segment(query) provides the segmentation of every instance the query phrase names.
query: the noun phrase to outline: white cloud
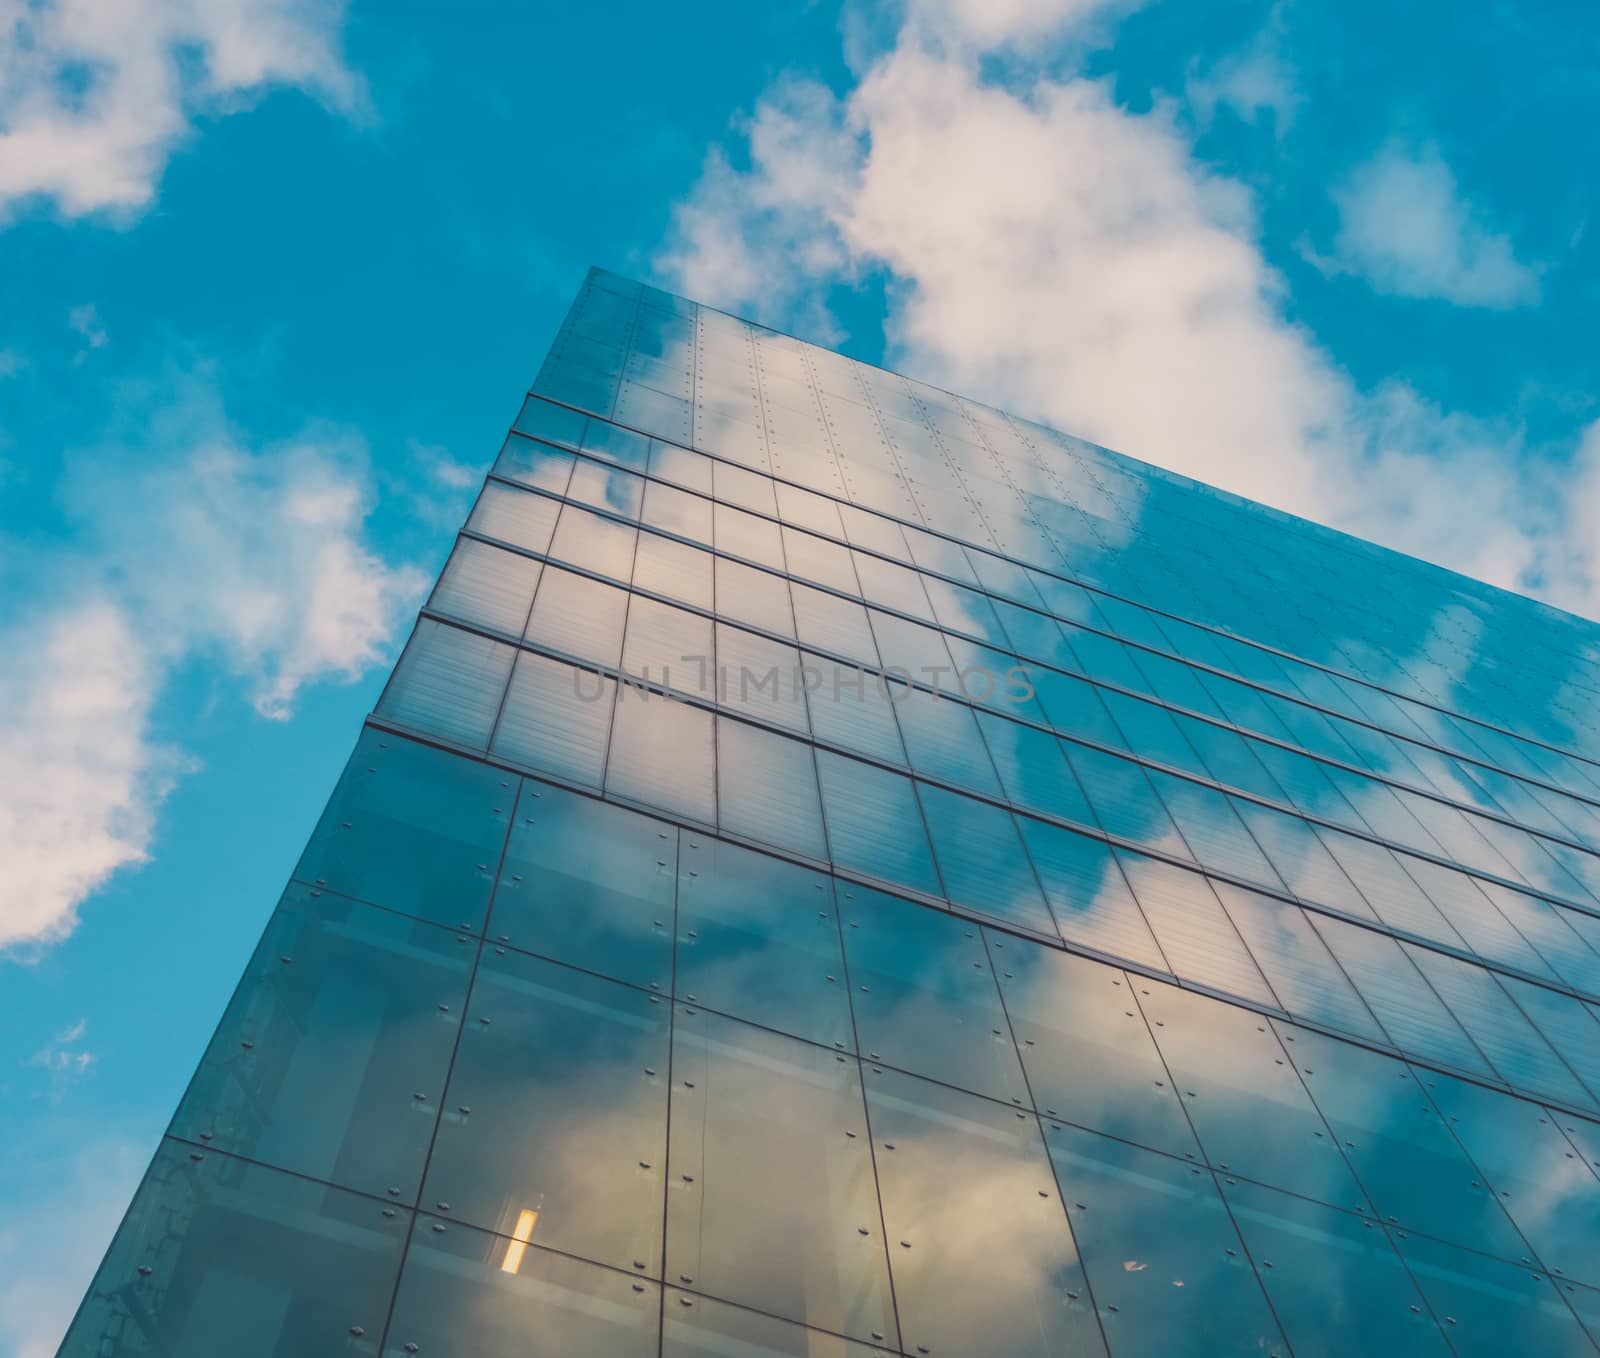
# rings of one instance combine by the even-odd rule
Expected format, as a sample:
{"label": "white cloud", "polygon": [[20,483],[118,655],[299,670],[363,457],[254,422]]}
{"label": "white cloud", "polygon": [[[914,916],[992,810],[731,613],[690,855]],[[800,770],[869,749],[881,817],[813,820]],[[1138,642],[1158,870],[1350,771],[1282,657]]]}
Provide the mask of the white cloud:
{"label": "white cloud", "polygon": [[148,204],[171,152],[186,136],[196,114],[225,112],[270,86],[298,86],[338,109],[357,109],[363,98],[360,82],[346,69],[338,46],[343,0],[0,0],[0,220],[31,196],[47,197],[68,217],[104,210],[132,212]]}
{"label": "white cloud", "polygon": [[[1115,101],[1109,84],[1071,77],[985,78],[971,53],[955,56],[909,27],[842,101],[815,87],[781,84],[753,115],[749,171],[736,172],[714,154],[660,261],[663,273],[695,296],[796,327],[785,305],[852,271],[887,271],[891,366],[1211,483],[1509,587],[1538,588],[1595,606],[1595,585],[1563,545],[1582,530],[1528,466],[1517,426],[1434,409],[1402,382],[1363,391],[1286,312],[1283,282],[1258,247],[1249,192],[1199,165],[1173,105],[1134,115]],[[823,148],[810,158],[764,154],[758,132],[783,127],[780,146]]]}
{"label": "white cloud", "polygon": [[371,482],[361,447],[349,435],[313,428],[289,443],[253,450],[230,425],[203,384],[192,382],[140,430],[138,446],[105,447],[77,459],[61,495],[78,533],[79,553],[42,571],[35,587],[46,599],[33,614],[13,619],[0,637],[0,862],[0,946],[50,943],[72,932],[79,903],[117,871],[145,860],[161,801],[188,764],[152,730],[152,711],[175,667],[191,659],[207,660],[235,676],[262,717],[285,718],[302,686],[322,679],[349,680],[384,659],[387,640],[426,582],[418,571],[382,561],[364,540]]}
{"label": "white cloud", "polygon": [[1537,302],[1540,290],[1537,272],[1517,259],[1510,236],[1491,229],[1480,210],[1463,198],[1451,170],[1435,149],[1412,150],[1392,143],[1351,174],[1332,194],[1341,218],[1329,268],[1362,276],[1376,291],[1397,296],[1443,300],[1465,306],[1507,308]]}
{"label": "white cloud", "polygon": [[1191,71],[1185,92],[1198,123],[1203,127],[1211,124],[1219,108],[1230,108],[1243,122],[1258,124],[1263,113],[1272,113],[1275,132],[1281,136],[1288,128],[1301,101],[1291,66],[1283,52],[1283,25],[1281,5],[1275,9],[1268,23],[1245,50],[1229,55],[1207,69]]}

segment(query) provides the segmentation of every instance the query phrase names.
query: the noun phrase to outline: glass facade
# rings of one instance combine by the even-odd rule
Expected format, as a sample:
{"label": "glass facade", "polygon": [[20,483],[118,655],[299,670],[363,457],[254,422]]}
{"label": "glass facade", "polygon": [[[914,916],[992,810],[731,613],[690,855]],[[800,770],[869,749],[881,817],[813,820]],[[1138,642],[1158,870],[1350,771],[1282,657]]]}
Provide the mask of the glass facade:
{"label": "glass facade", "polygon": [[1600,628],[634,282],[592,271],[570,311],[63,1346],[67,1358],[446,1354],[1010,1358],[1074,1355],[1600,1355]]}

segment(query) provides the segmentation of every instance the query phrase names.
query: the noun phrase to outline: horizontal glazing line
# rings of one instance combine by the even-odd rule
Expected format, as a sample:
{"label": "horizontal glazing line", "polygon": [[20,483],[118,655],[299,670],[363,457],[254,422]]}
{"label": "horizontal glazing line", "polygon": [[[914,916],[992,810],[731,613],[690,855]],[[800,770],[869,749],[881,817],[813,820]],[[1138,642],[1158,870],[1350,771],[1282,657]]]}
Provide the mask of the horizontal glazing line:
{"label": "horizontal glazing line", "polygon": [[[1054,936],[1038,933],[1016,924],[835,864],[821,868],[832,879],[880,890],[934,910],[978,924],[990,930],[1032,942],[1215,999],[1250,1013],[1272,1018],[1347,1043],[1518,1098],[1522,1102],[1566,1113],[1587,1123],[1594,1120],[1596,1111],[1520,1091],[1503,1081],[1408,1052],[1279,1008],[1211,987],[1149,965]],[[562,777],[477,750],[375,713],[368,716],[364,725],[512,774],[555,786],[589,799],[634,808],[634,804]],[[785,849],[697,823],[677,812],[642,807],[653,819],[745,847],[765,856],[815,869],[815,861]],[[1193,873],[1189,865],[1172,863]]]}
{"label": "horizontal glazing line", "polygon": [[[492,473],[488,479],[496,485],[539,496],[561,504],[570,504],[612,522],[671,541],[785,581],[796,581],[832,597],[881,612],[917,626],[966,641],[990,651],[1024,661],[1028,665],[1092,685],[1095,689],[1116,694],[1273,748],[1280,749],[1381,785],[1395,788],[1464,813],[1511,827],[1539,838],[1600,857],[1600,850],[1581,841],[1554,834],[1545,829],[1528,826],[1508,813],[1488,810],[1474,803],[1458,801],[1434,789],[1406,782],[1387,773],[1378,773],[1216,716],[1178,705],[1158,696],[1125,687],[1113,681],[1061,668],[1055,664],[972,634],[930,623],[925,619],[904,612],[891,604],[877,602],[860,595],[853,595],[820,581],[782,571],[758,561],[709,546],[676,533],[637,521],[582,501],[569,500],[538,488],[525,486]],[[497,538],[465,525],[457,535],[532,559],[548,561],[606,583],[632,588],[679,608],[705,616],[712,616],[696,605],[656,594],[646,588],[630,585],[614,576],[604,576],[561,558]],[[1477,761],[1473,766],[1488,768],[1516,783],[1540,787],[1554,795],[1600,809],[1600,804],[1553,786],[1537,782]],[[1470,762],[1464,756],[1364,723],[1353,723],[1434,752],[1442,757]],[[1259,689],[1338,721],[1350,720],[1337,713],[1268,689]],[[1058,731],[1063,737],[1091,745],[1097,744],[1073,733]],[[1083,628],[1098,635],[1111,637],[1125,645],[1132,644],[1099,629]],[[1177,769],[1180,775],[1195,781],[1206,781],[1191,771]],[[1195,668],[1204,668],[1177,657],[1164,657]],[[847,545],[818,534],[812,535],[841,547]],[[1167,768],[1143,756],[1135,756],[1151,766]],[[1039,613],[1052,621],[1065,622],[1048,613]],[[930,572],[919,572],[937,579],[949,579]],[[1260,801],[1257,795],[1241,790],[1241,794]],[[743,624],[746,630],[759,630],[748,624]],[[712,505],[727,502],[711,500]],[[822,648],[807,646],[811,651]]]}
{"label": "horizontal glazing line", "polygon": [[[1096,595],[1100,595],[1162,617],[1166,617],[1295,664],[1320,671],[1401,700],[1489,730],[1506,737],[1588,764],[1600,772],[1600,759],[1535,738],[1467,714],[1454,712],[1432,700],[1393,690],[1371,680],[1235,634],[1217,626],[1188,619],[1172,611],[1123,596],[1043,566],[1012,557],[1005,552],[967,543],[949,533],[905,520],[881,510],[871,509],[773,474],[755,472],[769,479],[925,533],[960,546],[969,546],[1023,569],[1035,570]],[[581,407],[571,405],[529,390],[526,397],[592,418],[596,418],[649,439],[665,440]],[[686,445],[679,445],[721,464],[751,470],[720,456]],[[1126,639],[1124,643],[1160,654],[1169,653]],[[1225,676],[1249,683],[1245,677],[1229,674]],[[520,437],[531,437],[512,429]]]}
{"label": "horizontal glazing line", "polygon": [[[1574,902],[1495,875],[1484,870],[1459,863],[1450,858],[1387,839],[1371,829],[1352,827],[1309,813],[1287,803],[1277,802],[1256,792],[1220,782],[1212,776],[1157,761],[1139,751],[1110,746],[1083,736],[974,702],[962,694],[906,676],[906,686],[955,702],[976,712],[987,712],[1001,719],[1045,733],[1078,746],[1093,749],[1260,806],[1474,876],[1517,891],[1554,901],[1584,913],[1600,917],[1600,904]],[[458,536],[518,555],[550,564],[592,580],[634,593],[674,608],[781,644],[814,654],[844,667],[879,676],[883,669],[780,633],[766,631],[754,623],[730,618],[639,585],[629,585],[572,562],[498,539],[469,528],[463,528]],[[1251,740],[1262,739],[1267,744],[1342,770],[1381,785],[1399,788],[1469,815],[1502,824],[1526,834],[1600,858],[1600,852],[1576,840],[1568,840],[1471,806],[1348,766],[1229,723],[1208,719],[1208,724]],[[925,622],[890,606],[871,603],[799,577],[789,576],[747,559],[696,546],[709,555],[750,567],[785,581],[798,580],[810,587],[857,605],[865,606],[915,625],[927,627]],[[1040,668],[1142,701],[1137,694],[1113,684],[1093,680],[959,633],[933,627],[933,632],[958,637]],[[424,605],[420,614],[451,623],[461,628],[532,650],[541,648],[520,638],[434,610],[430,605]],[[1204,719],[1202,714],[1156,702],[1152,704],[1166,711]],[[560,657],[589,670],[596,666],[564,655]],[[658,533],[672,541],[695,545],[671,533]],[[645,684],[655,691],[663,691],[660,684]]]}
{"label": "horizontal glazing line", "polygon": [[[666,701],[679,702],[705,712],[763,730],[865,764],[1022,817],[1044,823],[1163,862],[1203,878],[1211,878],[1380,934],[1416,945],[1572,998],[1600,1003],[1600,995],[1571,989],[1568,985],[1409,931],[1307,898],[1299,898],[1269,884],[1237,876],[1220,869],[1203,867],[1175,856],[1157,846],[1130,839],[1040,810],[1022,807],[1004,798],[984,793],[933,774],[898,765],[809,734],[805,736],[742,711],[719,706],[715,701],[684,690],[665,688],[658,682],[628,679],[628,688],[646,690]],[[547,645],[526,641],[425,608],[420,616],[592,673],[623,681],[621,668],[578,658]],[[660,808],[607,793],[606,799],[661,815]],[[1441,866],[1478,877],[1446,859],[1427,859]],[[1373,836],[1363,836],[1368,841],[1417,856]],[[823,861],[796,854],[796,860],[813,866]],[[1295,819],[1326,825],[1293,811]],[[1487,876],[1483,879],[1513,889],[1512,885]],[[705,828],[725,837],[726,832],[707,824]],[[1270,802],[1258,803],[1276,810]],[[1552,901],[1565,907],[1567,902]]]}
{"label": "horizontal glazing line", "polygon": [[[491,1227],[430,1211],[420,1206],[397,1205],[392,1199],[377,1197],[369,1193],[281,1166],[275,1163],[212,1148],[202,1142],[198,1142],[167,1132],[160,1139],[176,1146],[190,1147],[194,1151],[206,1156],[215,1156],[222,1160],[235,1162],[266,1170],[297,1181],[335,1190],[337,1193],[349,1195],[377,1205],[404,1212],[414,1221],[420,1218],[481,1235],[494,1237],[496,1240],[520,1244],[526,1249],[534,1252],[566,1259],[599,1269],[618,1278],[625,1278],[633,1282],[643,1281],[666,1290],[671,1290],[717,1302],[735,1310],[776,1320],[793,1327],[833,1338],[848,1340],[846,1336],[753,1307],[743,1302],[735,1302],[697,1287],[685,1284],[679,1279],[669,1281],[646,1274],[642,1275],[584,1255],[580,1255],[529,1239],[525,1240],[507,1235]],[[876,1343],[872,1346],[886,1352],[900,1354],[902,1358],[909,1358],[902,1349],[895,1348],[884,1343]],[[760,1027],[744,1019],[723,1015],[750,1027]],[[403,1263],[398,1266],[398,1271],[403,1272]],[[928,1077],[913,1076],[913,1078],[924,1079]],[[626,985],[625,982],[614,982],[619,985]],[[805,1039],[791,1038],[796,1042]],[[859,1344],[860,1340],[849,1340]],[[972,1093],[963,1089],[962,1093]],[[700,1009],[706,1006],[696,1005]],[[768,1029],[762,1031],[777,1031]]]}
{"label": "horizontal glazing line", "polygon": [[[1382,725],[1366,717],[1353,715],[1326,707],[1303,695],[1288,693],[1257,680],[1220,669],[1213,665],[1102,629],[1091,624],[1061,617],[1035,605],[994,592],[980,584],[974,585],[921,565],[907,566],[904,562],[868,547],[854,544],[811,529],[788,523],[784,520],[744,506],[730,506],[779,526],[806,533],[835,545],[914,571],[919,574],[960,586],[991,600],[998,600],[1008,605],[1050,620],[1062,626],[1110,639],[1133,650],[1157,656],[1205,674],[1209,674],[1306,709],[1339,723],[1345,723],[1367,730],[1374,731],[1394,739],[1476,767],[1482,767],[1523,784],[1542,788],[1556,795],[1578,801],[1600,810],[1600,793],[1593,797],[1520,773],[1515,773],[1479,756],[1440,745]],[[1338,761],[1263,733],[1249,732],[1255,737],[1339,767],[1349,767],[1363,776],[1376,778],[1448,805],[1458,805],[1435,790],[1415,787],[1352,765],[1346,766]],[[1077,675],[1099,686],[1137,698],[1224,728],[1234,730],[1244,730],[1207,714],[1175,706],[1159,696],[1121,687],[1108,681]],[[535,438],[513,429],[511,433],[524,440],[559,449],[602,467],[614,468],[620,465],[591,455],[581,450]],[[645,481],[670,486],[713,504],[728,504],[728,502],[705,496],[701,492],[646,472],[638,472],[623,468]],[[501,475],[491,468],[486,479],[496,484],[515,488],[527,492],[545,495],[549,498],[558,498],[539,488],[528,486]],[[597,506],[583,505],[604,517],[614,518],[621,522],[633,522]],[[1560,755],[1590,763],[1582,754],[1569,754],[1551,747],[1544,747]],[[1439,707],[1446,715],[1463,720],[1473,720]],[[1478,814],[1493,815],[1468,804],[1459,804],[1473,810]],[[753,562],[749,564],[773,574],[772,569]],[[1174,615],[1164,614],[1188,625],[1196,625]],[[1002,650],[1009,649],[984,641],[983,645]],[[664,534],[677,540],[690,541],[669,533]],[[1504,732],[1519,740],[1526,739],[1509,732]],[[949,539],[965,547],[958,539]],[[839,594],[830,588],[827,592]],[[951,633],[964,636],[968,634]]]}

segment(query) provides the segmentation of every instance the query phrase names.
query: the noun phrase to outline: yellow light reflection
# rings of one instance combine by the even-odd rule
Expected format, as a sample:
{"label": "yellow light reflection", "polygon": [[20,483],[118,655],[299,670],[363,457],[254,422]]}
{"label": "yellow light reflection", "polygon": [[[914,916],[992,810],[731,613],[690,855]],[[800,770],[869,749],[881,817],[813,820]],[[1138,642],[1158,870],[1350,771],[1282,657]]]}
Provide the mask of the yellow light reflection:
{"label": "yellow light reflection", "polygon": [[518,1272],[525,1253],[526,1245],[531,1240],[538,1218],[538,1212],[530,1209],[522,1209],[519,1214],[513,1233],[513,1239],[508,1243],[500,1271],[513,1274]]}

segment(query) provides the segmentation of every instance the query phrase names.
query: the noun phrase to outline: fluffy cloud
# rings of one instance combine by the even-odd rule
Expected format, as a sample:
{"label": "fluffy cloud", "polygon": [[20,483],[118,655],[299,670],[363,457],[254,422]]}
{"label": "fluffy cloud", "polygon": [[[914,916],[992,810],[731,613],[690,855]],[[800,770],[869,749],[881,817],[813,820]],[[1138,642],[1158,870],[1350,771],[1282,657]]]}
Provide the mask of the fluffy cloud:
{"label": "fluffy cloud", "polygon": [[1288,314],[1283,281],[1261,254],[1249,192],[1197,162],[1182,111],[1166,101],[1139,115],[1116,103],[1108,82],[1034,75],[998,80],[977,60],[909,25],[842,100],[815,86],[780,85],[748,123],[750,169],[737,173],[715,154],[660,262],[664,274],[693,294],[795,326],[783,308],[835,277],[874,268],[890,274],[889,359],[895,367],[1206,481],[1492,581],[1594,606],[1593,576],[1567,544],[1584,529],[1525,455],[1517,426],[1438,410],[1401,382],[1363,391]]}
{"label": "fluffy cloud", "polygon": [[1333,193],[1341,218],[1330,267],[1357,274],[1382,293],[1406,297],[1440,299],[1461,305],[1503,308],[1533,303],[1539,297],[1537,273],[1517,259],[1510,238],[1489,228],[1479,210],[1462,197],[1453,173],[1435,149],[1416,151],[1392,144],[1359,168]]}
{"label": "fluffy cloud", "polygon": [[30,196],[45,196],[69,217],[102,210],[132,211],[147,205],[168,158],[199,112],[226,112],[269,86],[299,86],[336,108],[353,109],[361,104],[362,87],[342,63],[338,40],[343,4],[334,0],[0,0],[0,218]]}
{"label": "fluffy cloud", "polygon": [[384,657],[387,639],[426,583],[418,571],[385,563],[364,540],[371,481],[360,446],[347,436],[315,428],[286,445],[253,449],[230,427],[204,386],[192,384],[143,429],[139,445],[108,447],[79,458],[62,494],[82,549],[47,571],[39,587],[46,601],[0,634],[0,862],[0,946],[49,942],[71,933],[79,903],[118,870],[145,859],[161,801],[185,767],[185,759],[152,731],[151,712],[175,667],[202,658],[235,675],[261,716],[286,717],[302,685],[324,679],[352,679]]}

